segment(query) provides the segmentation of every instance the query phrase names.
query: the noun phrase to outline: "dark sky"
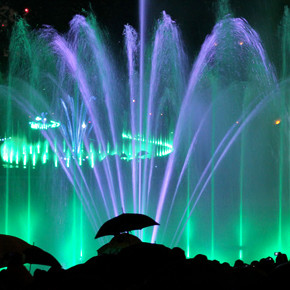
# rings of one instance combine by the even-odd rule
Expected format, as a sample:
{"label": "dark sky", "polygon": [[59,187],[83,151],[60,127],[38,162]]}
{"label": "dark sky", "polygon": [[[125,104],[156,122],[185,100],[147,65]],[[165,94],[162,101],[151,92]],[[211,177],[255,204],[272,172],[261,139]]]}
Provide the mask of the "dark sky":
{"label": "dark sky", "polygon": [[[29,12],[26,16],[28,23],[33,27],[39,27],[43,24],[53,25],[58,30],[62,32],[67,31],[69,22],[76,13],[83,13],[83,9],[89,10],[90,2],[92,8],[96,15],[99,23],[108,31],[113,44],[115,43],[117,47],[122,45],[122,33],[124,25],[128,23],[138,29],[138,0],[93,0],[89,1],[83,0],[8,0],[4,1],[0,1],[0,6],[7,5],[17,11],[19,15],[24,16],[24,8],[29,8]],[[153,25],[164,9],[179,25],[186,44],[186,48],[189,55],[193,57],[198,53],[200,47],[206,36],[212,29],[215,23],[216,16],[215,15],[217,1],[211,0],[146,0],[149,4],[148,11],[148,27],[152,29]],[[278,40],[278,27],[283,14],[283,9],[285,5],[290,6],[290,0],[229,0],[231,8],[235,17],[245,17],[250,24],[260,35],[265,45],[271,60],[274,61]]]}

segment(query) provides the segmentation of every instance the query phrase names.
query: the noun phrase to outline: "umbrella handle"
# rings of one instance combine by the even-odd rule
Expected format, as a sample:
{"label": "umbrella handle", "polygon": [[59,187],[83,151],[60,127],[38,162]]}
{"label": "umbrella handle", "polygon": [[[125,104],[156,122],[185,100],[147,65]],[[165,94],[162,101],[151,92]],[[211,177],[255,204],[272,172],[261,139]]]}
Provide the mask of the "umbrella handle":
{"label": "umbrella handle", "polygon": [[[29,273],[31,273],[32,264],[30,262],[29,266],[30,264],[29,269]],[[32,245],[35,246],[35,242],[34,241]]]}

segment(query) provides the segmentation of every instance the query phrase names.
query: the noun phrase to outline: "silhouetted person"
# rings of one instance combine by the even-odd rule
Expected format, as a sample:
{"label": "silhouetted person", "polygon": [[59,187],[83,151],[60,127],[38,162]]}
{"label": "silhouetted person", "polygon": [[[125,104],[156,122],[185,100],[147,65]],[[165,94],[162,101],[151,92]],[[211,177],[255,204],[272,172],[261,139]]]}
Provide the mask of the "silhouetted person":
{"label": "silhouetted person", "polygon": [[276,265],[280,265],[288,262],[288,260],[287,255],[280,252],[279,252],[276,258]]}
{"label": "silhouetted person", "polygon": [[239,259],[235,261],[234,266],[236,268],[240,268],[245,266],[245,263],[241,260]]}

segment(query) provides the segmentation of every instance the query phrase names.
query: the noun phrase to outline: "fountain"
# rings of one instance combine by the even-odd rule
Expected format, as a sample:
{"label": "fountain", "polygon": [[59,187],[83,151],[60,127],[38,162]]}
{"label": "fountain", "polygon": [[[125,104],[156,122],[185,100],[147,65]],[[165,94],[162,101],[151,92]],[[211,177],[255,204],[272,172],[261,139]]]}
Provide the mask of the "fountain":
{"label": "fountain", "polygon": [[93,237],[103,222],[123,212],[145,213],[160,222],[160,227],[141,231],[141,240],[182,247],[190,257],[202,252],[212,259],[231,262],[239,258],[248,261],[270,255],[275,251],[287,251],[290,245],[288,235],[290,175],[288,78],[289,38],[289,14],[286,6],[281,28],[282,76],[278,77],[266,54],[260,37],[245,19],[225,16],[219,11],[219,20],[205,40],[190,71],[178,25],[164,11],[156,24],[151,43],[146,42],[146,4],[144,0],[140,4],[140,36],[130,24],[124,27],[124,61],[122,67],[115,62],[106,38],[92,14],[85,16],[76,15],[71,22],[69,31],[63,36],[49,26],[33,31],[21,20],[16,24],[11,38],[9,75],[6,84],[1,86],[0,95],[6,107],[6,132],[1,141],[2,183],[1,208],[2,216],[0,227],[4,233],[18,236],[51,252],[67,267],[95,255],[95,250],[107,241],[105,237],[96,242]]}

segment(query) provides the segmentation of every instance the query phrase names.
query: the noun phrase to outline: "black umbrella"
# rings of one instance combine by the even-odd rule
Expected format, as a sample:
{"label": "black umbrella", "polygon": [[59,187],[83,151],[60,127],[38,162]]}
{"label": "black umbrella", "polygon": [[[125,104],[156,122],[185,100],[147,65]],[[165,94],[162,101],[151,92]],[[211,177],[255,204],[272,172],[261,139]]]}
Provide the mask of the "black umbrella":
{"label": "black umbrella", "polygon": [[20,256],[22,263],[37,264],[50,266],[57,267],[61,267],[60,263],[55,259],[52,255],[38,247],[31,245],[27,243],[23,240],[14,236],[0,234],[0,267],[4,267],[8,265],[9,261],[16,255]]}
{"label": "black umbrella", "polygon": [[122,214],[109,220],[102,225],[95,237],[95,239],[103,236],[112,235],[117,235],[123,232],[127,232],[129,231],[142,229],[146,227],[157,225],[159,225],[159,223],[158,223],[148,216],[143,214],[125,213]]}
{"label": "black umbrella", "polygon": [[60,263],[58,262],[56,258],[49,253],[36,246],[31,246],[31,247],[27,249],[24,251],[25,259],[25,263],[34,264],[36,264],[50,266],[57,268],[61,268],[62,267]]}

